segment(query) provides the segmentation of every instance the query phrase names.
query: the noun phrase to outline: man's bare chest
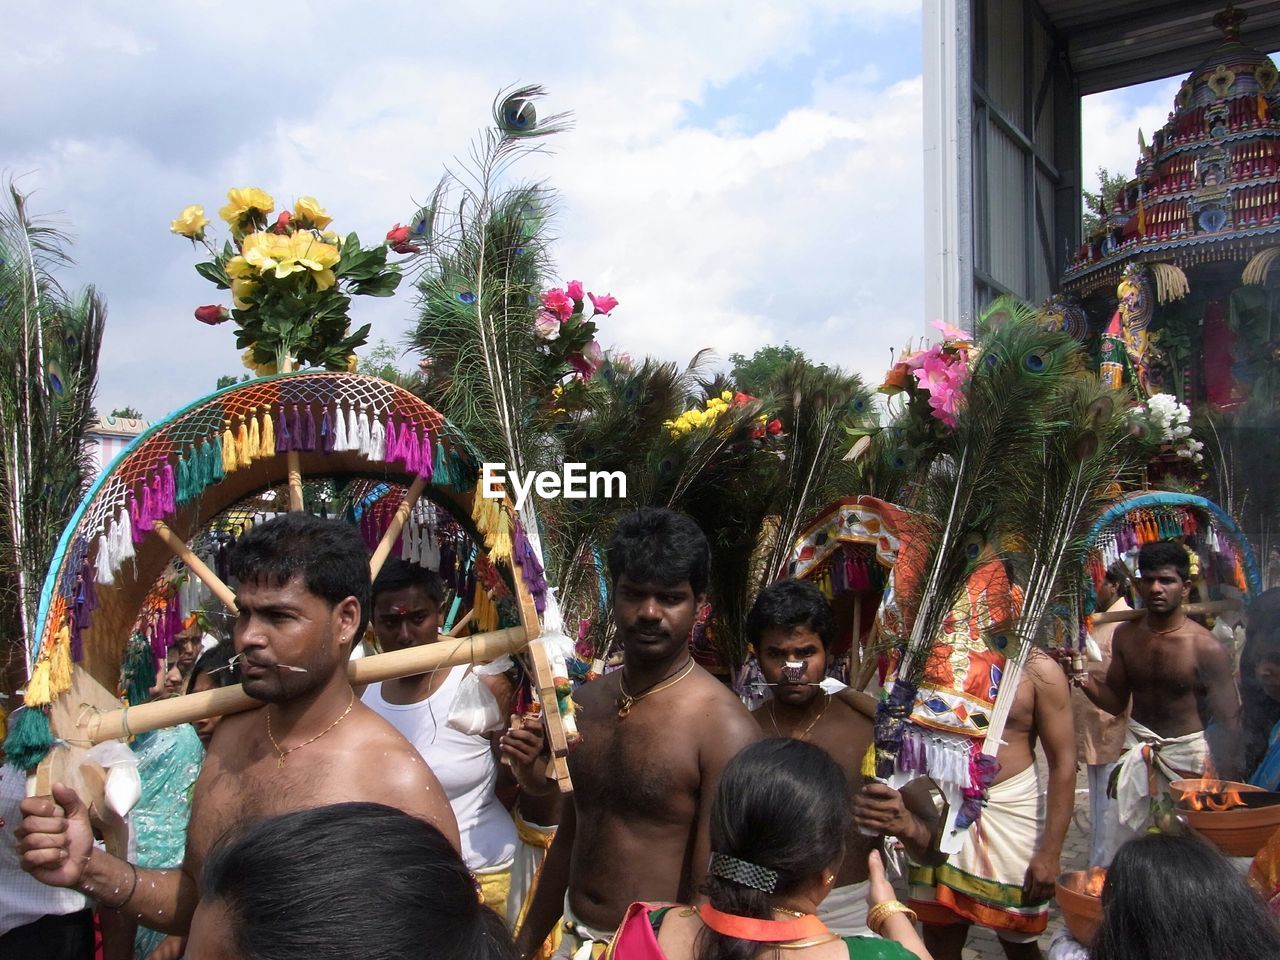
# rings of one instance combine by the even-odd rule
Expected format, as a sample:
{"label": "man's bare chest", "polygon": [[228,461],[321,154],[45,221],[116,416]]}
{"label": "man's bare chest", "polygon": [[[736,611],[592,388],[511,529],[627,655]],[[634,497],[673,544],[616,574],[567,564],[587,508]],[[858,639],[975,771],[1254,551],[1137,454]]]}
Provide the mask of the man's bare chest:
{"label": "man's bare chest", "polygon": [[600,716],[581,725],[582,740],[570,754],[570,765],[579,812],[579,822],[593,810],[634,813],[648,818],[663,819],[668,815],[683,818],[689,805],[696,802],[700,781],[697,740],[688,732],[681,734],[660,717],[640,717],[633,714],[625,718]]}

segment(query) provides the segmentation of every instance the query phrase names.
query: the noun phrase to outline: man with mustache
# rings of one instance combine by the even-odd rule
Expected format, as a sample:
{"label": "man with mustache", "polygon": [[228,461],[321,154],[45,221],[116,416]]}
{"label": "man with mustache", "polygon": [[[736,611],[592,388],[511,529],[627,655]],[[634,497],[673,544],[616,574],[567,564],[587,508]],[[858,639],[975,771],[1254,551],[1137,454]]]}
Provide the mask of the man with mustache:
{"label": "man with mustache", "polygon": [[47,885],[73,888],[150,928],[185,935],[200,895],[197,879],[210,846],[229,828],[254,819],[345,801],[373,801],[396,807],[436,825],[456,847],[460,843],[454,816],[441,785],[414,749],[398,732],[357,699],[346,674],[348,658],[368,622],[370,585],[368,552],[354,526],[293,512],[255,527],[234,548],[230,567],[238,586],[234,639],[244,691],[265,704],[263,708],[225,717],[216,729],[195,787],[183,864],[172,870],[142,870],[95,848],[86,808],[74,791],[57,783],[51,796],[22,801],[23,822],[17,831],[23,868]]}
{"label": "man with mustache", "polygon": [[575,791],[564,813],[517,941],[522,957],[531,957],[561,916],[563,940],[555,956],[569,958],[585,948],[598,957],[633,901],[689,902],[697,893],[708,862],[711,801],[724,766],[742,747],[759,738],[758,728],[734,692],[691,660],[689,636],[708,584],[710,553],[704,534],[689,517],[664,509],[644,508],[621,519],[606,551],[613,587],[613,616],[624,659],[623,668],[584,685],[574,693],[581,739],[568,758]]}
{"label": "man with mustache", "polygon": [[871,718],[857,708],[854,694],[836,695],[822,690],[829,650],[837,631],[829,602],[814,584],[796,580],[780,580],[761,591],[747,619],[746,631],[773,696],[752,713],[765,736],[807,740],[830,754],[845,772],[855,797],[843,864],[818,912],[828,929],[843,936],[867,936],[873,932],[867,927],[868,853],[882,844],[885,834],[900,838],[914,862],[935,866],[946,859],[936,848],[940,822],[927,780],[915,780],[900,792],[883,783],[865,781],[860,768],[874,735]]}
{"label": "man with mustache", "polygon": [[[1116,716],[1130,710],[1124,749],[1109,792],[1115,799],[1108,812],[1108,848],[1102,860],[1105,866],[1121,845],[1172,812],[1167,786],[1173,779],[1202,777],[1211,755],[1219,775],[1235,779],[1241,771],[1239,709],[1230,651],[1207,630],[1187,617],[1181,606],[1190,588],[1190,565],[1186,547],[1173,540],[1143,545],[1138,556],[1138,591],[1143,601],[1144,617],[1121,625],[1113,636],[1112,658],[1104,680],[1088,673],[1072,679],[1098,707]],[[1211,722],[1213,743],[1205,736]]]}

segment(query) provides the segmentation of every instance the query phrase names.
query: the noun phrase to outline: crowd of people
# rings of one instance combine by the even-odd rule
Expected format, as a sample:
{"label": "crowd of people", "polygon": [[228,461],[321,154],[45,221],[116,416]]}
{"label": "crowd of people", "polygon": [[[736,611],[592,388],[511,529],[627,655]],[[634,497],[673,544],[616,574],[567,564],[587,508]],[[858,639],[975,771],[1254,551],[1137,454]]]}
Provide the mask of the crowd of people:
{"label": "crowd of people", "polygon": [[[25,770],[0,770],[0,958],[75,960],[94,956],[94,909],[105,960],[286,960],[442,958],[461,960],[747,960],[780,949],[820,959],[959,958],[973,924],[993,929],[1009,958],[1037,958],[1074,802],[1077,762],[1088,766],[1094,863],[1108,867],[1096,960],[1173,955],[1244,958],[1280,956],[1280,926],[1240,870],[1196,838],[1176,834],[1165,791],[1173,778],[1202,775],[1210,752],[1219,772],[1280,789],[1280,590],[1255,599],[1239,678],[1227,649],[1181,609],[1190,578],[1185,550],[1176,543],[1147,545],[1137,561],[1143,616],[1095,634],[1097,663],[1076,675],[1041,653],[1031,658],[1018,686],[981,818],[950,855],[942,852],[947,810],[926,778],[896,788],[862,772],[874,730],[875,699],[825,682],[836,629],[829,603],[814,585],[785,579],[760,592],[745,627],[771,695],[755,711],[690,656],[689,636],[708,584],[710,548],[688,516],[645,508],[621,519],[605,553],[621,665],[574,691],[580,740],[568,755],[574,793],[562,796],[550,777],[541,723],[524,713],[509,664],[465,665],[353,689],[346,665],[369,625],[382,651],[440,642],[445,592],[427,569],[393,560],[370,582],[368,552],[353,526],[295,513],[258,525],[237,543],[231,559],[238,611],[233,642],[183,636],[155,694],[239,683],[263,708],[137,738],[142,798],[131,816],[136,843],[126,856],[106,850],[77,791],[57,783],[50,796],[25,798]],[[1127,571],[1113,567],[1098,597],[1100,611],[1124,609],[1130,587]],[[885,872],[900,850],[910,862],[905,903]]]}

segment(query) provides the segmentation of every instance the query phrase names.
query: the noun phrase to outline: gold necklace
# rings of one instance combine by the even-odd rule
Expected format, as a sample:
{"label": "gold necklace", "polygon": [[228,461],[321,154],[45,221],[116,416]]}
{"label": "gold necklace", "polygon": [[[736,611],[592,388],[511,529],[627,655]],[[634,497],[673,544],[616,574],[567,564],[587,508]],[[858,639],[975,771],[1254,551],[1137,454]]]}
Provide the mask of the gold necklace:
{"label": "gold necklace", "polygon": [[[809,724],[795,739],[804,740],[824,714],[829,704],[832,695],[826,692],[823,705],[817,715]],[[770,718],[776,734],[780,737],[784,736],[781,732],[776,720],[776,716],[774,708],[774,701],[769,701],[769,710]]]}
{"label": "gold necklace", "polygon": [[271,729],[270,706],[268,706],[266,723],[268,736],[278,756],[277,763],[277,769],[283,768],[287,755],[321,738],[335,727],[350,713],[353,708],[355,699],[355,692],[353,688],[349,705],[341,715],[322,731],[309,739],[292,747],[282,750],[280,745],[274,737]]}
{"label": "gold necklace", "polygon": [[634,704],[645,698],[674,685],[689,675],[695,666],[694,662],[690,656],[683,668],[673,677],[664,681],[660,681],[655,685],[635,695],[630,694],[626,689],[624,676],[620,674],[619,683],[621,695],[618,701],[618,718],[624,718],[628,715]]}

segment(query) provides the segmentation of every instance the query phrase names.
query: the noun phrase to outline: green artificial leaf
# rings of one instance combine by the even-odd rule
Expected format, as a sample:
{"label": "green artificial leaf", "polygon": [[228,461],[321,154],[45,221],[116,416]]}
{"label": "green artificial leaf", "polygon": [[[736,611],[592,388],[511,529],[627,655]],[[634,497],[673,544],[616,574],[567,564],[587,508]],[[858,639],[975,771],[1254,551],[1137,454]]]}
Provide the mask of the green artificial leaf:
{"label": "green artificial leaf", "polygon": [[219,289],[230,289],[230,279],[221,263],[211,261],[195,264],[195,270],[204,278],[216,284]]}

